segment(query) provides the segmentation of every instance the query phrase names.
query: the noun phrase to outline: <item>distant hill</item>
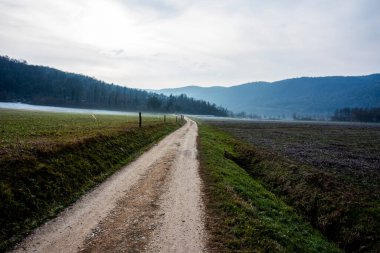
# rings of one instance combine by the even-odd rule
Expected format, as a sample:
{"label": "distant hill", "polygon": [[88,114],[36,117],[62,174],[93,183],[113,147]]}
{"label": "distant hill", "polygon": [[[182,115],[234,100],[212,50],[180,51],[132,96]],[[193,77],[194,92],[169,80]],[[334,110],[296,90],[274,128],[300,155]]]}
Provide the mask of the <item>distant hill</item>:
{"label": "distant hill", "polygon": [[113,110],[182,113],[205,115],[227,116],[228,112],[225,108],[219,107],[208,102],[190,98],[184,95],[174,96],[167,96],[141,90],[129,88],[103,82],[87,76],[60,71],[49,67],[29,65],[24,61],[13,60],[6,56],[0,56],[0,102],[21,102],[38,105],[45,105],[62,106],[78,108],[108,109]]}
{"label": "distant hill", "polygon": [[274,82],[255,82],[229,87],[221,87],[217,86],[205,88],[194,86],[189,86],[181,88],[159,90],[155,92],[171,95],[185,94],[188,96],[209,101],[228,108],[234,112],[244,111],[248,113],[256,114],[262,116],[285,116],[290,117],[294,113],[301,115],[332,115],[336,109],[341,108],[349,107],[353,108],[380,107],[380,74],[372,74],[374,75],[345,77],[341,76],[325,77],[306,77],[290,79]]}

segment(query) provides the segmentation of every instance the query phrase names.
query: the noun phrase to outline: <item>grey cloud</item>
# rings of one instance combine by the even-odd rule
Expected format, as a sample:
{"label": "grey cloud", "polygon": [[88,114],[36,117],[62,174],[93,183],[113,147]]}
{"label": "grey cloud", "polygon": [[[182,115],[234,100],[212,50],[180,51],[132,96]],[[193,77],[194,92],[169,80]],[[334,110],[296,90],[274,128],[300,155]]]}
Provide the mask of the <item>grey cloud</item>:
{"label": "grey cloud", "polygon": [[182,10],[181,5],[175,4],[175,1],[159,0],[131,0],[127,1],[119,0],[120,5],[126,8],[135,12],[145,13],[149,15],[149,18],[160,19],[167,19],[175,17],[181,14]]}
{"label": "grey cloud", "polygon": [[112,50],[112,54],[113,53],[118,56],[124,53],[125,51],[122,49],[114,49],[116,50]]}

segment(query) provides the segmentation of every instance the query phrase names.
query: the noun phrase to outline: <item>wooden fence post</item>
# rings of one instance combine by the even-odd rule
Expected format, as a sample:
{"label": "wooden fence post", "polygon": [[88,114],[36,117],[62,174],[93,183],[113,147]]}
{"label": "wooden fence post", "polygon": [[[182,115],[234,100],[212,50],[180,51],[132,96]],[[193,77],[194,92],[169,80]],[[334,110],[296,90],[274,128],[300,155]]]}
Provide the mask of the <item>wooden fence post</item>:
{"label": "wooden fence post", "polygon": [[142,119],[141,112],[139,112],[139,126],[141,129],[142,125]]}

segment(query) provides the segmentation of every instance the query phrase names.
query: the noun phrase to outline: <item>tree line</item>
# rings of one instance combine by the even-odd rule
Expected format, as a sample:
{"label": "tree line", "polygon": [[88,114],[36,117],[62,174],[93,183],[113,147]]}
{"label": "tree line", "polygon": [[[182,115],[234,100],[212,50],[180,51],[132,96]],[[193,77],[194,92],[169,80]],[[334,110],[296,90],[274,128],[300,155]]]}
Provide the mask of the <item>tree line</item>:
{"label": "tree line", "polygon": [[332,120],[337,121],[349,121],[370,122],[380,122],[380,108],[344,108],[342,109],[337,109],[332,117]]}
{"label": "tree line", "polygon": [[48,67],[42,66],[29,65],[26,61],[12,59],[7,56],[0,56],[0,101],[7,102],[20,102],[41,105],[102,109],[129,111],[142,111],[153,112],[180,113],[221,116],[227,116],[230,112],[226,109],[202,100],[198,100],[182,95],[177,96],[158,94],[137,89],[129,88],[113,84],[109,84],[91,77],[62,71]]}

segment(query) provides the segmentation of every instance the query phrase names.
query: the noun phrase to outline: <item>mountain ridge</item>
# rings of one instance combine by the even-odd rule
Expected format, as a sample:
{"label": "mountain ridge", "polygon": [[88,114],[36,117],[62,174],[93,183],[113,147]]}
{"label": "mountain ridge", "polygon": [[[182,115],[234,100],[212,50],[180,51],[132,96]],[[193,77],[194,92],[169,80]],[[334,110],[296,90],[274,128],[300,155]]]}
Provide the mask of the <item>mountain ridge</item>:
{"label": "mountain ridge", "polygon": [[155,90],[156,92],[168,95],[172,94],[175,95],[183,94],[198,99],[204,99],[218,105],[227,107],[234,112],[239,112],[243,111],[250,114],[273,116],[284,116],[289,117],[294,113],[302,115],[332,115],[336,109],[347,107],[380,107],[380,73],[374,73],[374,74],[358,76],[337,76],[315,77],[302,77],[286,79],[273,82],[256,81],[228,87],[213,86],[207,87],[194,86],[194,85],[177,88]]}

